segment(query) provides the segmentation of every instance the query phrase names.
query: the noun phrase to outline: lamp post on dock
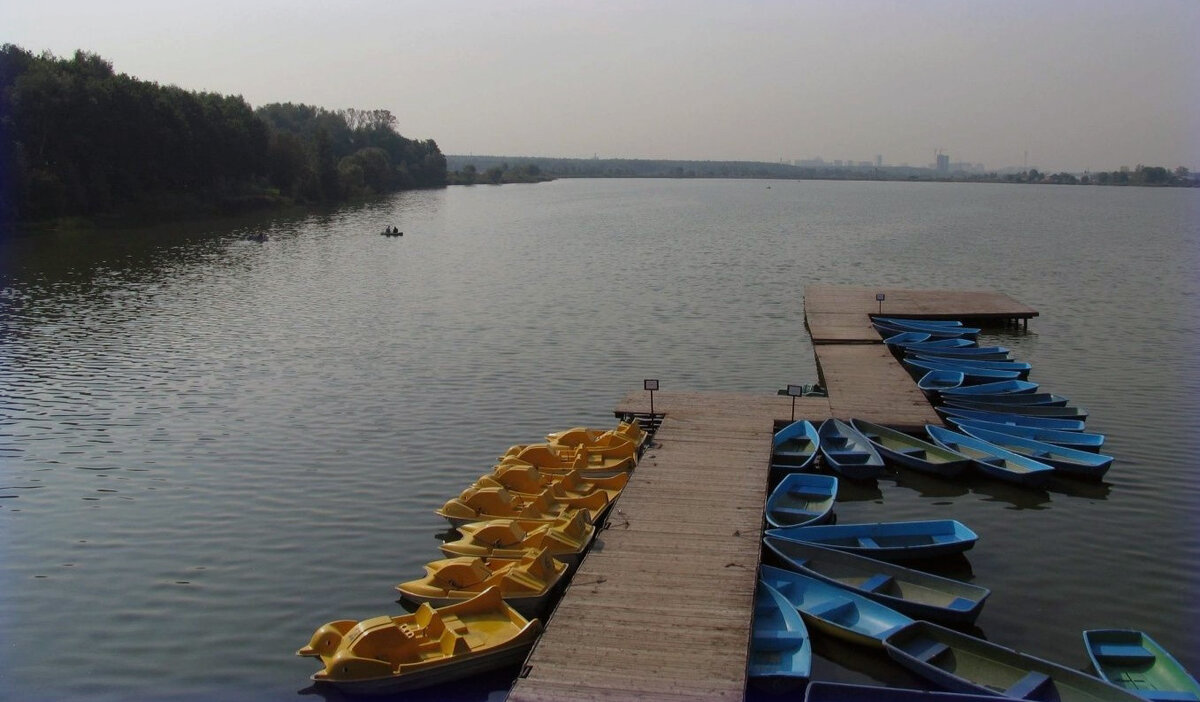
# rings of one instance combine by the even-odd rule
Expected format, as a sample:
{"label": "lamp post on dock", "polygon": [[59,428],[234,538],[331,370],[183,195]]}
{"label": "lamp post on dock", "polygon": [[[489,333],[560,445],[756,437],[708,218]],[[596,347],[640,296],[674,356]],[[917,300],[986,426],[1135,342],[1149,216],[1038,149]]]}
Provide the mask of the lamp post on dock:
{"label": "lamp post on dock", "polygon": [[885,293],[877,293],[875,297],[876,300],[879,304],[879,313],[882,314],[882,305],[885,298]]}

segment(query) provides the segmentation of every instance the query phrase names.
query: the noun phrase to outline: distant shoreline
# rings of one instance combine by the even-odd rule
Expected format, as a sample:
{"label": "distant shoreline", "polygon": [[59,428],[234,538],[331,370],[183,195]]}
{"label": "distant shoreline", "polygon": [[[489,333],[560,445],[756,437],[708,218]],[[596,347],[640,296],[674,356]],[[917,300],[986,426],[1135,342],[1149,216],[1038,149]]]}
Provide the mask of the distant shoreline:
{"label": "distant shoreline", "polygon": [[1200,180],[1187,169],[1139,166],[1131,170],[1078,174],[1063,172],[1051,174],[1032,169],[1016,172],[941,172],[934,169],[899,166],[848,166],[810,167],[779,163],[740,161],[691,161],[628,159],[580,159],[537,157],[446,155],[448,185],[495,184],[522,182],[540,182],[561,178],[749,179],[1000,183],[1170,187],[1200,187]]}

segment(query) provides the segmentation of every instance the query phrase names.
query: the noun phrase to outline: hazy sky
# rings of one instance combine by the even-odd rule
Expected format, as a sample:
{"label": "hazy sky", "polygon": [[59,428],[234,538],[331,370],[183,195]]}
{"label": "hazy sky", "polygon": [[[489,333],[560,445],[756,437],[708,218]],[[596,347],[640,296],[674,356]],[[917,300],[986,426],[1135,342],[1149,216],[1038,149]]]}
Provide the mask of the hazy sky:
{"label": "hazy sky", "polygon": [[385,108],[395,113],[404,136],[435,139],[444,153],[772,161],[817,157],[926,165],[939,147],[955,161],[981,162],[992,168],[1023,164],[1054,170],[1109,170],[1139,163],[1200,169],[1200,0],[978,0],[658,2],[490,0],[486,2],[175,0],[6,0],[0,4],[0,41],[65,57],[80,47],[110,60],[118,72],[189,89],[241,95],[253,105],[289,101],[329,107]]}

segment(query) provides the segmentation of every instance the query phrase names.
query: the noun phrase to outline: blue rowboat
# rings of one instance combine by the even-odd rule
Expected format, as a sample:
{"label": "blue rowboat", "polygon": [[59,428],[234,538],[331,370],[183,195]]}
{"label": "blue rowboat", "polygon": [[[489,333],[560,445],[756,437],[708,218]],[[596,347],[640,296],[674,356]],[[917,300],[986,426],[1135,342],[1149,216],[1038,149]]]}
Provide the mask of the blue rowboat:
{"label": "blue rowboat", "polygon": [[991,394],[949,395],[943,400],[968,400],[974,402],[983,402],[996,404],[1015,405],[1065,406],[1069,401],[1068,397],[1049,393],[1030,392],[1026,393],[1001,393]]}
{"label": "blue rowboat", "polygon": [[807,420],[798,420],[789,424],[775,433],[773,440],[772,463],[788,466],[790,471],[797,472],[809,467],[814,460],[819,450],[820,438],[815,427]]}
{"label": "blue rowboat", "polygon": [[885,338],[906,332],[928,333],[932,339],[953,338],[974,339],[979,333],[981,329],[966,327],[946,327],[938,329],[930,328],[917,328],[875,321],[872,326]]}
{"label": "blue rowboat", "polygon": [[1033,382],[1020,380],[1003,380],[1001,381],[961,387],[942,392],[947,396],[961,396],[981,394],[1020,394],[1033,393],[1038,390],[1039,385]]}
{"label": "blue rowboat", "polygon": [[1017,380],[1028,374],[1028,371],[1023,372],[1015,370],[1001,370],[967,367],[952,361],[937,361],[909,358],[905,358],[902,362],[908,367],[916,369],[921,374],[933,370],[942,370],[963,372],[965,378],[964,382],[970,384],[1002,380]]}
{"label": "blue rowboat", "polygon": [[1025,486],[1039,486],[1044,484],[1054,469],[1050,466],[1030,458],[1011,452],[982,440],[933,425],[926,425],[926,430],[935,443],[943,447],[967,456],[981,472],[991,477]]}
{"label": "blue rowboat", "polygon": [[932,393],[961,386],[965,378],[964,374],[960,371],[932,370],[923,375],[918,382],[918,388],[927,393]]}
{"label": "blue rowboat", "polygon": [[805,694],[804,702],[996,702],[996,696],[960,693],[925,691],[843,683],[821,682],[810,682]]}
{"label": "blue rowboat", "polygon": [[963,409],[1016,414],[1026,416],[1081,420],[1086,420],[1088,413],[1086,409],[1070,406],[1045,405],[1012,403],[994,403],[978,401],[972,398],[960,397],[946,397],[942,399],[944,406]]}
{"label": "blue rowboat", "polygon": [[820,438],[820,452],[831,469],[848,478],[862,480],[873,478],[884,473],[884,462],[869,440],[851,426],[835,418],[829,418],[822,423],[818,431]]}
{"label": "blue rowboat", "polygon": [[1031,439],[1082,451],[1099,452],[1106,437],[1102,434],[1057,430],[956,417],[947,417],[949,421],[965,432],[969,426]]}
{"label": "blue rowboat", "polygon": [[1008,350],[1004,347],[993,346],[989,347],[953,347],[941,348],[933,347],[929,348],[911,345],[904,347],[907,353],[919,354],[925,357],[933,357],[970,360],[1006,361],[1011,360]]}
{"label": "blue rowboat", "polygon": [[785,476],[768,497],[765,508],[765,518],[772,527],[780,527],[798,525],[819,524],[828,521],[831,516],[837,493],[838,483],[836,477],[824,475],[800,473],[793,473]]}
{"label": "blue rowboat", "polygon": [[904,325],[916,327],[931,327],[935,329],[940,329],[948,327],[962,327],[963,323],[958,320],[924,319],[914,318],[873,316],[872,320],[889,324]]}
{"label": "blue rowboat", "polygon": [[1009,360],[978,360],[966,358],[948,358],[936,356],[927,356],[921,353],[907,350],[906,357],[916,360],[933,361],[941,363],[949,363],[966,368],[988,369],[1010,371],[1022,371],[1021,379],[1026,378],[1032,369],[1031,363]]}
{"label": "blue rowboat", "polygon": [[760,579],[780,593],[801,615],[808,626],[851,643],[882,649],[884,638],[912,623],[912,619],[885,606],[840,587],[791,571],[764,565],[760,572]]}
{"label": "blue rowboat", "polygon": [[1159,702],[1185,700],[1200,701],[1200,683],[1166,650],[1147,634],[1136,630],[1104,629],[1083,631],[1084,643],[1093,665],[1101,678],[1148,700]]}
{"label": "blue rowboat", "polygon": [[[955,338],[932,338],[928,341],[907,342],[893,343],[892,346],[897,348],[919,350],[942,350],[960,348],[976,348],[976,342],[971,341],[970,338],[953,337]],[[917,334],[917,332],[910,332],[910,334]]]}
{"label": "blue rowboat", "polygon": [[876,601],[911,617],[955,625],[966,625],[975,621],[990,593],[988,589],[878,560],[806,543],[765,536],[766,556],[781,563],[786,568],[853,591],[859,595]]}
{"label": "blue rowboat", "polygon": [[1103,478],[1114,460],[1112,456],[1068,448],[1036,440],[971,426],[961,428],[965,434],[1054,467],[1058,472],[1075,477],[1097,480]]}
{"label": "blue rowboat", "polygon": [[906,346],[924,342],[928,342],[931,338],[928,333],[920,332],[902,332],[902,333],[885,338],[884,343],[889,346]]}
{"label": "blue rowboat", "polygon": [[1119,687],[1071,668],[927,622],[916,622],[886,638],[885,649],[891,658],[914,673],[939,686],[954,691],[995,695],[1028,700],[1054,700],[1062,702],[1082,702],[1119,701],[1142,702],[1141,698]]}
{"label": "blue rowboat", "polygon": [[927,520],[919,521],[824,525],[769,529],[765,533],[770,536],[824,546],[880,560],[897,561],[938,557],[959,553],[972,548],[978,538],[974,532],[956,520]]}
{"label": "blue rowboat", "polygon": [[1085,423],[1080,420],[1027,416],[1009,411],[1003,412],[991,412],[953,407],[939,406],[934,409],[944,417],[950,418],[954,417],[1045,429],[1052,429],[1062,431],[1084,431]]}
{"label": "blue rowboat", "polygon": [[954,477],[970,467],[971,461],[962,455],[893,429],[858,419],[852,419],[851,424],[870,441],[885,459],[894,463],[925,472],[945,477]]}
{"label": "blue rowboat", "polygon": [[795,608],[776,589],[760,580],[757,585],[747,674],[751,683],[770,692],[781,693],[799,688],[810,678],[812,657],[811,641],[804,621]]}

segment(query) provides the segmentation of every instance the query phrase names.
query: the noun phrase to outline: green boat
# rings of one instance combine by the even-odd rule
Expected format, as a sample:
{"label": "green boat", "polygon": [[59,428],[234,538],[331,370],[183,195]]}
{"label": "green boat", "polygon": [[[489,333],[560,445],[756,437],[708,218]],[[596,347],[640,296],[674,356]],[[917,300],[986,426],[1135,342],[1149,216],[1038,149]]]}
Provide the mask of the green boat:
{"label": "green boat", "polygon": [[1103,679],[1128,690],[1141,697],[1158,702],[1185,700],[1200,701],[1200,685],[1174,657],[1148,635],[1136,630],[1103,629],[1083,631],[1083,637],[1086,649],[1094,667]]}

